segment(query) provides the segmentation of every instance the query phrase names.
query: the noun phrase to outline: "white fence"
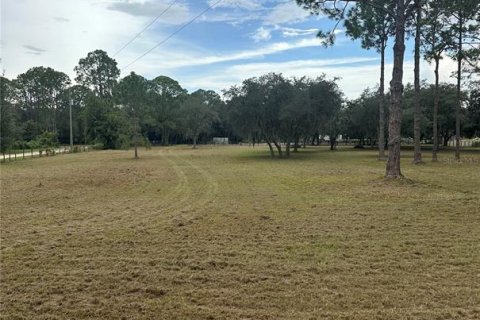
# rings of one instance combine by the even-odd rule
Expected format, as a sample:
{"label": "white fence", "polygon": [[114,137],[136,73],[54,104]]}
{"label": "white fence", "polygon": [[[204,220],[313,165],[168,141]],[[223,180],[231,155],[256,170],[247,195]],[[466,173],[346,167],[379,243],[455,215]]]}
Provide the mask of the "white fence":
{"label": "white fence", "polygon": [[31,158],[38,158],[52,156],[60,154],[72,153],[81,152],[87,152],[93,149],[89,146],[80,145],[78,146],[74,146],[74,150],[70,150],[70,146],[62,146],[57,148],[41,149],[25,149],[20,152],[17,150],[14,152],[8,152],[2,153],[0,160],[2,162],[7,162],[26,159]]}
{"label": "white fence", "polygon": [[[470,139],[460,139],[460,147],[470,147],[474,146],[475,141],[477,144],[478,142],[478,140]],[[453,147],[457,146],[456,145],[456,143],[455,139],[450,139],[448,142],[448,146]]]}

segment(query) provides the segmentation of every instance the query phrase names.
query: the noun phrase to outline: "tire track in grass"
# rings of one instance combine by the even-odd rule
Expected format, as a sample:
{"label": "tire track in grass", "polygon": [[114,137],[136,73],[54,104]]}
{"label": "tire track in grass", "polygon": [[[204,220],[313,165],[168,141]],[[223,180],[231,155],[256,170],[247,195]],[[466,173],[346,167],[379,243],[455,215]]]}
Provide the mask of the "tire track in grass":
{"label": "tire track in grass", "polygon": [[[184,170],[179,166],[177,162],[173,160],[167,155],[161,152],[160,155],[169,163],[171,167],[175,172],[180,181],[176,186],[174,190],[165,196],[165,200],[169,200],[165,206],[160,206],[159,209],[165,210],[174,209],[180,204],[185,202],[192,197],[192,191],[191,184]],[[169,154],[170,154],[170,150],[166,150]],[[185,197],[185,191],[187,191],[187,195]]]}
{"label": "tire track in grass", "polygon": [[[200,217],[194,212],[204,211],[212,206],[218,194],[218,181],[206,170],[197,165],[193,162],[180,156],[170,152],[171,156],[176,159],[174,163],[182,162],[194,171],[194,174],[201,177],[201,180],[205,183],[203,188],[203,184],[197,187],[198,190],[204,190],[204,192],[195,193],[200,197],[195,197],[191,196],[188,200],[192,200],[187,205],[179,207],[175,206],[172,211],[170,217],[172,220],[181,219],[187,219],[190,221],[194,219],[198,219]],[[176,211],[180,211],[178,215],[175,215]],[[189,214],[187,218],[185,214]],[[180,203],[185,203],[185,200]]]}
{"label": "tire track in grass", "polygon": [[[166,149],[159,152],[159,154],[168,164],[167,170],[173,170],[178,181],[171,191],[159,196],[156,200],[152,201],[153,205],[145,204],[145,199],[139,200],[133,200],[138,204],[133,204],[131,199],[125,202],[125,206],[134,207],[142,207],[143,209],[135,215],[131,216],[133,224],[142,228],[159,223],[161,226],[165,220],[169,221],[180,226],[199,218],[198,212],[202,211],[204,212],[213,204],[218,193],[218,182],[210,173],[193,162],[184,158],[191,155],[178,155],[175,150]],[[199,179],[192,179],[199,176]]]}

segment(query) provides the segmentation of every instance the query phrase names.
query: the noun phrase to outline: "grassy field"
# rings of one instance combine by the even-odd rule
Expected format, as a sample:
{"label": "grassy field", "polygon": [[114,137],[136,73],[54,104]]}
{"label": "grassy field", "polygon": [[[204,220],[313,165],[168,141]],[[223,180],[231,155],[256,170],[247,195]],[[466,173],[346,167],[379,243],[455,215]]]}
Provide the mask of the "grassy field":
{"label": "grassy field", "polygon": [[159,148],[140,152],[141,160],[132,160],[132,152],[110,151],[83,153],[9,163],[1,165],[1,319],[480,319],[480,152],[463,152],[463,163],[452,162],[453,154],[442,152],[439,162],[416,167],[410,164],[411,152],[404,152],[403,171],[408,181],[387,181],[383,179],[385,162],[377,161],[375,151],[357,151],[350,148],[332,152],[323,147],[305,149],[288,160],[270,159],[266,148],[202,146],[198,151],[185,147]]}

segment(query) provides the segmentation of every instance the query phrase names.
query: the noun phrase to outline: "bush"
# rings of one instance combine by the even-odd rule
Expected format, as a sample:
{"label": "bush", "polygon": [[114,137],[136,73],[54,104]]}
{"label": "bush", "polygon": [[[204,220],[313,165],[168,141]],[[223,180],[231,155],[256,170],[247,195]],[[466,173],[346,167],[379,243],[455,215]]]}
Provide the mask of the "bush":
{"label": "bush", "polygon": [[472,147],[480,147],[480,137],[476,137],[478,138],[474,138],[472,141]]}
{"label": "bush", "polygon": [[58,133],[45,131],[34,139],[28,142],[27,145],[31,148],[32,148],[47,149],[45,148],[51,149],[59,146],[58,135],[56,134]]}
{"label": "bush", "polygon": [[99,142],[96,142],[95,144],[90,147],[94,150],[103,150],[105,148],[103,143]]}

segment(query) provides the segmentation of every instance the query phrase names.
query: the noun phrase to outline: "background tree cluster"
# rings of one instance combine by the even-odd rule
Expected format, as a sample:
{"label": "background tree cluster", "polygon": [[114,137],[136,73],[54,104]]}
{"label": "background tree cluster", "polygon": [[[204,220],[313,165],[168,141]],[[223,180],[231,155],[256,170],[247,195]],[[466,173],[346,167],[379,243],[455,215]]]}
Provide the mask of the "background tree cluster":
{"label": "background tree cluster", "polygon": [[216,127],[221,135],[229,134],[228,126],[218,115],[223,107],[223,102],[218,94],[212,91],[199,90],[190,95],[177,81],[165,76],[160,76],[150,80],[133,73],[119,80],[120,71],[115,60],[111,58],[103,50],[96,50],[81,59],[75,68],[77,84],[73,85],[67,75],[49,68],[33,67],[13,80],[1,76],[1,151],[26,147],[48,147],[44,137],[50,137],[53,142],[66,144],[69,142],[70,128],[69,112],[71,107],[73,122],[73,140],[75,144],[94,144],[101,148],[109,148],[113,149],[135,147],[135,156],[138,156],[137,146],[148,145],[152,142],[164,144],[193,141],[195,145],[199,138],[208,133],[215,134]]}
{"label": "background tree cluster", "polygon": [[457,62],[457,70],[454,76],[457,80],[455,118],[456,159],[460,160],[460,142],[464,97],[462,90],[465,85],[465,75],[469,77],[476,73],[478,78],[480,49],[479,45],[480,23],[480,0],[397,0],[393,1],[377,0],[354,1],[332,0],[296,0],[298,5],[314,14],[323,14],[336,21],[332,30],[319,32],[318,36],[324,39],[325,45],[334,45],[335,30],[342,20],[347,34],[353,39],[361,39],[363,47],[367,49],[375,48],[381,54],[379,95],[378,104],[378,124],[379,158],[383,158],[384,150],[383,140],[384,134],[384,108],[385,104],[384,79],[385,49],[390,38],[394,39],[393,52],[393,70],[390,83],[389,102],[388,143],[389,151],[385,177],[402,178],[400,167],[400,144],[401,146],[404,90],[403,76],[406,36],[414,36],[414,77],[413,112],[414,164],[423,163],[421,154],[422,116],[420,70],[420,63],[422,51],[426,61],[435,61],[435,84],[433,94],[433,146],[432,160],[437,161],[439,132],[438,115],[440,97],[439,68],[440,61],[446,54]]}
{"label": "background tree cluster", "polygon": [[[224,92],[227,99],[228,119],[237,135],[255,141],[264,141],[268,144],[272,157],[276,151],[279,157],[290,156],[290,147],[292,143],[295,153],[301,142],[305,145],[310,138],[313,140],[318,139],[320,135],[328,135],[334,149],[336,138],[338,134],[338,124],[340,111],[343,103],[343,95],[334,81],[326,80],[323,76],[316,79],[302,78],[287,79],[280,74],[270,73],[260,77],[247,79],[239,86],[234,86]],[[282,142],[286,144],[282,148]]]}

